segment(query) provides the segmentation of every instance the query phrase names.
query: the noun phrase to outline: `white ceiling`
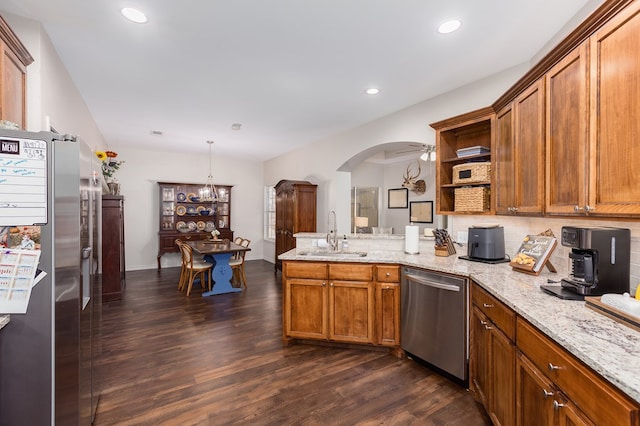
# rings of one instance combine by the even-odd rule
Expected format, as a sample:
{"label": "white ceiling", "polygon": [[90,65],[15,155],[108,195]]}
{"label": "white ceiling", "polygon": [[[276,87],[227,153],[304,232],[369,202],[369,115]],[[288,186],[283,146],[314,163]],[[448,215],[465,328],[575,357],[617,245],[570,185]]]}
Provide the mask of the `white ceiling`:
{"label": "white ceiling", "polygon": [[[106,139],[112,147],[131,145],[168,151],[177,149],[208,153],[207,140],[215,140],[214,151],[226,155],[265,160],[373,120],[531,59],[589,0],[237,0],[0,0],[0,10],[41,21]],[[119,13],[120,7],[137,7],[150,18],[144,25],[129,23]],[[435,31],[440,22],[455,17],[464,21],[460,31],[443,36]],[[369,86],[378,86],[382,92],[376,96],[363,94]],[[242,123],[241,131],[231,130],[232,123]],[[153,130],[162,131],[164,136],[151,136]]]}

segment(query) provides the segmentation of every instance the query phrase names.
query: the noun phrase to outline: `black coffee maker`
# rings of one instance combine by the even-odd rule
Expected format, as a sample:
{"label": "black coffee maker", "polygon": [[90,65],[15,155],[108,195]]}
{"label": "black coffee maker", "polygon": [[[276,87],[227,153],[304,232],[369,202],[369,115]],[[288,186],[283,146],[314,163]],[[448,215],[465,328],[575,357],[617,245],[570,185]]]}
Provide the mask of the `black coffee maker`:
{"label": "black coffee maker", "polygon": [[565,299],[582,299],[586,296],[597,296],[607,293],[621,293],[629,291],[630,269],[630,229],[603,227],[573,227],[567,226],[562,228],[561,245],[572,248],[569,256],[570,276],[561,279],[561,286],[541,286],[544,290]]}

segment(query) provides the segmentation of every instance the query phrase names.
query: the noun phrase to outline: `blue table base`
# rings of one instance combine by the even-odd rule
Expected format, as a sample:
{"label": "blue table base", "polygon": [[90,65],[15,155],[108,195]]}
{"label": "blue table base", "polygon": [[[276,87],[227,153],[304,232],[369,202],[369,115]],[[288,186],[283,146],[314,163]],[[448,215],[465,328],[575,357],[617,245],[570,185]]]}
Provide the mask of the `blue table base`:
{"label": "blue table base", "polygon": [[214,284],[211,291],[204,292],[202,295],[204,297],[221,294],[242,292],[242,288],[235,288],[231,285],[231,281],[233,274],[232,269],[229,265],[229,261],[233,253],[221,253],[219,254],[207,255],[203,256],[205,260],[214,264],[214,266],[211,273]]}

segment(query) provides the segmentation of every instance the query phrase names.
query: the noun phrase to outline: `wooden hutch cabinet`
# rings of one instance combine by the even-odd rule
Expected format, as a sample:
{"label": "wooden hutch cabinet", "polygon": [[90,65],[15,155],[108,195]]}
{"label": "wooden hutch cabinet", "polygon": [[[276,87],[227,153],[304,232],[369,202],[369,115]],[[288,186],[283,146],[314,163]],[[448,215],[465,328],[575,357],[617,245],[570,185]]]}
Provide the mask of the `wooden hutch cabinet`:
{"label": "wooden hutch cabinet", "polygon": [[18,124],[22,130],[26,128],[26,67],[32,63],[33,59],[24,46],[10,28],[4,19],[0,18],[0,74],[1,78],[0,85],[0,119],[9,121]]}
{"label": "wooden hutch cabinet", "polygon": [[102,195],[102,301],[118,300],[122,299],[126,284],[125,275],[125,255],[124,232],[124,196]]}
{"label": "wooden hutch cabinet", "polygon": [[205,185],[192,183],[180,183],[158,182],[159,192],[159,246],[157,258],[157,268],[161,268],[161,256],[165,253],[177,253],[178,249],[174,240],[178,238],[185,240],[199,240],[211,238],[211,231],[217,229],[220,233],[219,238],[233,240],[233,233],[230,222],[231,216],[231,185],[216,185],[218,196],[217,201],[200,201],[199,196],[199,189]]}
{"label": "wooden hutch cabinet", "polygon": [[276,227],[275,232],[276,236],[275,253],[275,270],[282,269],[282,263],[278,259],[279,255],[296,247],[296,241],[294,234],[300,232],[316,232],[316,201],[317,185],[304,181],[281,180],[275,187],[276,195]]}

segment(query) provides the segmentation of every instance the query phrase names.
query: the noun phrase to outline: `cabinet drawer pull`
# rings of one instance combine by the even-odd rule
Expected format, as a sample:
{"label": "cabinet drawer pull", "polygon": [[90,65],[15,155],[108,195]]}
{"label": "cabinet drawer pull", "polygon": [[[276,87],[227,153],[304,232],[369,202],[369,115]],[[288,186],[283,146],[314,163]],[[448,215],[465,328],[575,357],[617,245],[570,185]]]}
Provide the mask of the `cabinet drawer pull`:
{"label": "cabinet drawer pull", "polygon": [[483,307],[486,308],[492,308],[495,306],[492,304],[483,303]]}
{"label": "cabinet drawer pull", "polygon": [[334,286],[334,283],[332,282],[331,281],[329,285],[332,287]]}
{"label": "cabinet drawer pull", "polygon": [[561,369],[561,367],[556,365],[551,364],[553,363],[548,363],[548,367],[549,371],[553,371]]}
{"label": "cabinet drawer pull", "polygon": [[323,287],[326,286],[326,282],[322,282],[322,285]]}
{"label": "cabinet drawer pull", "polygon": [[561,408],[561,407],[565,407],[565,404],[560,403],[556,400],[554,400],[554,409],[557,410]]}
{"label": "cabinet drawer pull", "polygon": [[390,273],[388,272],[387,271],[385,275],[387,276],[385,277],[390,277]]}
{"label": "cabinet drawer pull", "polygon": [[388,290],[391,288],[388,286],[387,286],[383,289]]}
{"label": "cabinet drawer pull", "polygon": [[485,326],[487,325],[487,321],[484,321],[482,320],[480,321],[481,325]]}
{"label": "cabinet drawer pull", "polygon": [[547,398],[554,395],[554,392],[550,391],[548,391],[545,389],[543,389],[543,397],[546,398]]}
{"label": "cabinet drawer pull", "polygon": [[489,326],[486,322],[484,325],[485,330],[491,330],[494,328],[490,326]]}

